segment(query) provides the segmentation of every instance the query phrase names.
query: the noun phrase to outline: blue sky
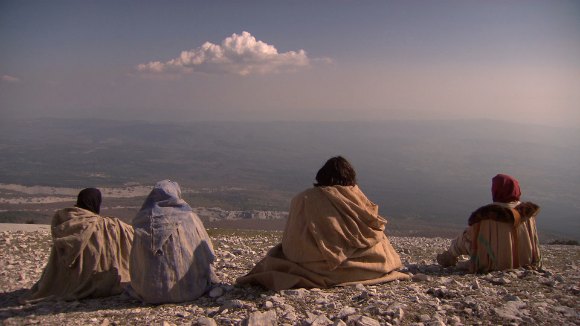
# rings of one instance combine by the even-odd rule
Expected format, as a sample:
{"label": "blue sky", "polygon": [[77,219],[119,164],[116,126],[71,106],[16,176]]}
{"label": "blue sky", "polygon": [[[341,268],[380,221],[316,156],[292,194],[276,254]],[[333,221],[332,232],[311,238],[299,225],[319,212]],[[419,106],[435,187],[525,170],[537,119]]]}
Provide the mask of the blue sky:
{"label": "blue sky", "polygon": [[0,1],[0,117],[98,117],[118,119],[165,120],[355,120],[492,118],[553,125],[580,126],[580,5],[575,1],[288,1]]}

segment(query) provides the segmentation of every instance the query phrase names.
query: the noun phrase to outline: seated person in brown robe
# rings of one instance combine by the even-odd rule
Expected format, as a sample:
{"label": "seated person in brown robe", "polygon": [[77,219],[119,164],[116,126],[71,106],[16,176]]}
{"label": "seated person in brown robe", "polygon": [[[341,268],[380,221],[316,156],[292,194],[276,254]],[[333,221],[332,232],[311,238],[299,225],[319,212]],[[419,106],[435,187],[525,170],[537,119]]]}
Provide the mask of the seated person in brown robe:
{"label": "seated person in brown robe", "polygon": [[466,266],[471,273],[484,273],[490,271],[512,269],[520,267],[537,268],[541,267],[541,257],[536,224],[536,217],[540,209],[538,205],[530,202],[520,202],[521,191],[517,180],[510,176],[503,174],[499,174],[492,179],[492,191],[493,203],[479,208],[472,213],[468,221],[468,228],[453,241],[449,249],[437,256],[438,263],[445,267],[457,265],[459,255],[467,255],[471,257]]}
{"label": "seated person in brown robe", "polygon": [[53,243],[48,263],[45,268],[39,281],[19,300],[23,303],[47,300],[75,300],[92,297],[102,297],[120,294],[123,290],[120,283],[129,283],[129,258],[133,236],[133,227],[115,218],[100,216],[101,192],[96,188],[86,188],[79,193],[76,206],[57,211],[52,219],[51,228]]}
{"label": "seated person in brown robe", "polygon": [[402,267],[400,258],[388,240],[384,232],[387,221],[378,214],[378,206],[367,199],[356,183],[355,171],[347,160],[339,156],[330,159],[317,173],[314,187],[301,192],[292,200],[288,219],[281,244],[274,247],[268,253],[248,274],[237,279],[238,284],[248,283],[261,285],[269,289],[278,290],[293,288],[319,288],[360,283],[373,284],[400,279],[407,279],[408,275],[396,271]]}

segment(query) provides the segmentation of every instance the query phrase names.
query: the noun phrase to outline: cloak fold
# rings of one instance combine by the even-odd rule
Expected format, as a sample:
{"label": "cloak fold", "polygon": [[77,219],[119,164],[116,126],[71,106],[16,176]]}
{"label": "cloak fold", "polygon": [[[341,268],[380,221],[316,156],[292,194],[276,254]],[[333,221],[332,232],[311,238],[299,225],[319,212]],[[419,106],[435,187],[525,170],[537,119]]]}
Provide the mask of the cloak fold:
{"label": "cloak fold", "polygon": [[469,219],[469,229],[470,247],[468,251],[470,255],[470,272],[487,272],[493,270],[506,270],[520,267],[537,268],[541,267],[541,256],[536,224],[536,217],[540,210],[539,206],[529,202],[525,202],[512,209],[496,205],[487,205],[475,211]]}
{"label": "cloak fold", "polygon": [[45,300],[76,300],[89,297],[102,297],[120,294],[123,290],[121,284],[130,282],[129,269],[129,258],[133,237],[133,227],[115,218],[100,216],[90,211],[76,207],[58,210],[52,220],[51,227],[53,243],[49,260],[40,279],[20,301],[24,303],[30,303]]}
{"label": "cloak fold", "polygon": [[131,285],[128,291],[131,295],[145,302],[155,304],[190,301],[199,297],[209,290],[212,282],[218,282],[217,278],[211,265],[215,259],[212,243],[201,221],[191,208],[181,197],[181,192],[177,183],[167,180],[157,183],[145,202],[143,206],[132,222],[135,229],[135,237],[131,254]]}
{"label": "cloak fold", "polygon": [[470,273],[483,273],[496,270],[507,270],[521,267],[532,268],[541,268],[542,260],[536,224],[536,219],[540,209],[538,205],[530,202],[523,202],[512,207],[504,205],[492,204],[481,207],[472,213],[468,221],[469,227],[463,233],[453,240],[447,252],[451,257],[457,257],[461,255],[469,255],[470,259],[468,264]]}
{"label": "cloak fold", "polygon": [[318,287],[322,288],[359,283],[366,284],[373,284],[396,280],[408,279],[408,275],[395,271],[402,266],[399,256],[391,245],[384,232],[387,221],[378,214],[378,206],[367,199],[358,186],[332,186],[330,187],[314,187],[299,194],[292,200],[289,217],[281,244],[274,247],[268,253],[248,274],[237,279],[238,284],[251,283],[260,284],[269,289],[278,290],[301,287],[308,288]]}

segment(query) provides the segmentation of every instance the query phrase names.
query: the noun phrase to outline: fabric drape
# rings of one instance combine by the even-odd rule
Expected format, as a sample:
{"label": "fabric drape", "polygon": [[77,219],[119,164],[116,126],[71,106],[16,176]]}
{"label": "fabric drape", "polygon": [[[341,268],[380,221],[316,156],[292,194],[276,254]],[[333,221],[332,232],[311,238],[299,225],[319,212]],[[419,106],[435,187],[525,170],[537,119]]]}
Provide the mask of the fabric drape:
{"label": "fabric drape", "polygon": [[217,279],[211,265],[215,258],[211,241],[201,221],[191,208],[181,197],[181,192],[177,183],[166,180],[157,183],[145,202],[143,206],[132,222],[135,230],[135,237],[131,254],[131,285],[130,294],[146,302],[156,304],[174,302],[181,302],[193,300],[204,294]]}
{"label": "fabric drape", "polygon": [[473,212],[469,219],[469,227],[453,241],[448,251],[453,256],[470,255],[469,270],[473,273],[483,273],[495,270],[506,270],[520,267],[539,268],[542,264],[542,259],[536,225],[536,217],[540,210],[538,206],[529,202],[523,202],[512,208],[507,205],[492,204],[484,206]]}
{"label": "fabric drape", "polygon": [[282,243],[271,249],[266,256],[245,276],[238,278],[237,282],[241,284],[248,283],[260,284],[268,289],[279,290],[300,287],[310,288],[317,287],[325,288],[332,286],[357,283],[372,284],[401,279],[408,279],[408,275],[395,271],[402,266],[399,255],[395,251],[384,232],[387,221],[378,214],[378,206],[367,199],[358,186],[331,186],[311,188],[299,194],[292,200],[288,220],[283,237]]}
{"label": "fabric drape", "polygon": [[123,291],[122,284],[130,282],[129,269],[129,258],[133,236],[133,228],[116,218],[100,216],[90,211],[77,207],[57,211],[52,220],[51,227],[53,243],[49,260],[40,279],[20,301],[25,302],[35,302],[45,300],[75,300],[91,297],[104,297],[118,294]]}

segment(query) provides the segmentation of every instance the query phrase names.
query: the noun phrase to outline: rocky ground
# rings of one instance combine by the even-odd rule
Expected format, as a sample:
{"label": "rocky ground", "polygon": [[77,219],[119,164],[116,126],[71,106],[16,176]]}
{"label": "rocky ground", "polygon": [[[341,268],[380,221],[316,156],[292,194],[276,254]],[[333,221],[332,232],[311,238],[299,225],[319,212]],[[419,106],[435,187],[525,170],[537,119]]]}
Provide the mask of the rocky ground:
{"label": "rocky ground", "polygon": [[435,254],[450,244],[450,240],[438,238],[391,237],[392,242],[404,261],[404,272],[414,275],[412,281],[396,282],[373,286],[361,285],[328,289],[299,289],[276,292],[254,287],[238,287],[232,285],[237,277],[247,272],[259,258],[280,240],[281,232],[210,230],[218,256],[217,269],[222,281],[205,296],[193,302],[155,306],[143,304],[124,295],[108,298],[66,302],[50,302],[19,306],[17,300],[39,277],[48,258],[51,241],[47,230],[33,231],[12,230],[0,232],[0,319],[4,325],[36,324],[45,325],[122,325],[131,324],[174,325],[276,325],[420,325],[525,324],[580,325],[580,246],[546,245],[542,247],[545,265],[542,271],[516,270],[479,275],[467,275],[457,270],[440,268],[434,261]]}

